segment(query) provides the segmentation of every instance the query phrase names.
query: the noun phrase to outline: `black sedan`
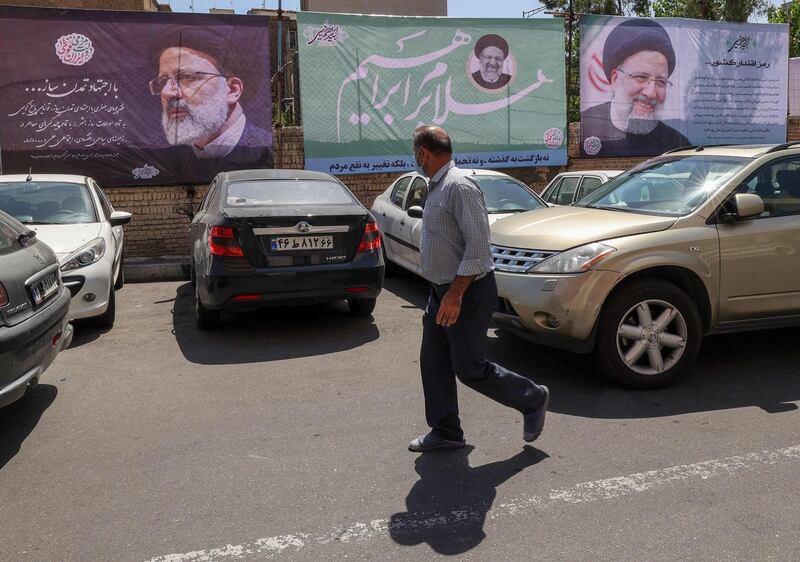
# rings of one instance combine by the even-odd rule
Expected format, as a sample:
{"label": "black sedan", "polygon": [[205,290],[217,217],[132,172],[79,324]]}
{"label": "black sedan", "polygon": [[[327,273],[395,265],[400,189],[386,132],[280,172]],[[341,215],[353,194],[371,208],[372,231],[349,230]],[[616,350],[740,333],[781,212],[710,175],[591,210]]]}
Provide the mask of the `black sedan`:
{"label": "black sedan", "polygon": [[265,170],[223,172],[215,178],[199,208],[195,210],[179,205],[176,211],[190,216],[190,274],[196,289],[196,321],[201,330],[219,325],[221,310],[234,311],[275,304],[304,304],[345,300],[355,315],[371,315],[383,284],[384,272],[380,233],[371,214],[341,182],[328,174],[298,170]]}
{"label": "black sedan", "polygon": [[68,323],[68,313],[71,297],[70,291],[61,282],[58,262],[54,253],[48,246],[36,238],[36,234],[8,215],[0,211],[0,407],[8,405],[24,395],[27,389],[36,385],[40,377],[53,361],[60,350],[68,346],[72,337],[72,328]]}

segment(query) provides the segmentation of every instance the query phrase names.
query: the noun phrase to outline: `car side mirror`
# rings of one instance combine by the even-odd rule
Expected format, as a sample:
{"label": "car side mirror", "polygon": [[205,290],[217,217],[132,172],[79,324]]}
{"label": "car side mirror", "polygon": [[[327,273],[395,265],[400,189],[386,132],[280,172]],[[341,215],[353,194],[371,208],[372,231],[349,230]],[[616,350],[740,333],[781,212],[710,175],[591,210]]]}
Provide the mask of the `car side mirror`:
{"label": "car side mirror", "polygon": [[186,216],[191,220],[192,220],[195,214],[194,205],[187,203],[175,204],[174,211],[179,214]]}
{"label": "car side mirror", "polygon": [[423,216],[423,208],[420,206],[416,206],[416,205],[408,208],[407,212],[409,216],[413,218],[417,218],[421,219]]}
{"label": "car side mirror", "polygon": [[120,211],[113,211],[108,219],[112,227],[121,226],[126,224],[130,222],[132,218],[132,214],[128,212]]}
{"label": "car side mirror", "polygon": [[740,193],[735,195],[733,202],[733,210],[724,217],[730,222],[739,219],[746,219],[761,215],[764,211],[764,201],[759,195],[751,193]]}

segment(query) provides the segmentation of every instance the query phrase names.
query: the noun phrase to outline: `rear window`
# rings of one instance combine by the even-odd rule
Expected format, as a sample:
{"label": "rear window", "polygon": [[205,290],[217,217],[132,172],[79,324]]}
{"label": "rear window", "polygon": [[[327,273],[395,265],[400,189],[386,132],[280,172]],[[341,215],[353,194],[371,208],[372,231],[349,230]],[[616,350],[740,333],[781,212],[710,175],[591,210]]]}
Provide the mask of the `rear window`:
{"label": "rear window", "polygon": [[228,183],[226,190],[226,195],[223,201],[223,206],[231,208],[282,205],[347,205],[354,204],[355,200],[351,193],[342,185],[334,181],[320,180],[247,180]]}
{"label": "rear window", "polygon": [[20,233],[0,217],[0,255],[3,255],[11,253],[21,248],[19,241]]}
{"label": "rear window", "polygon": [[24,181],[20,182],[0,182],[0,209],[25,224],[76,224],[97,222],[97,215],[88,189],[84,184],[63,182],[33,181]]}

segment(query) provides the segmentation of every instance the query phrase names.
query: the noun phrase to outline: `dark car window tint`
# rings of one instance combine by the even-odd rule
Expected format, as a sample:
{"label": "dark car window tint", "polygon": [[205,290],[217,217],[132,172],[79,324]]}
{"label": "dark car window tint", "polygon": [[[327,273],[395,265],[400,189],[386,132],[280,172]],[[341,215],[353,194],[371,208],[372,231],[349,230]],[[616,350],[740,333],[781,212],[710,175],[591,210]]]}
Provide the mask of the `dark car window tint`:
{"label": "dark car window tint", "polygon": [[23,223],[30,224],[76,224],[97,222],[97,213],[87,186],[78,183],[34,181],[0,183],[0,209]]}
{"label": "dark car window tint", "polygon": [[210,201],[213,196],[216,189],[216,183],[212,183],[209,188],[197,212],[206,211]]}
{"label": "dark car window tint", "polygon": [[579,177],[566,177],[562,182],[554,202],[559,205],[570,205],[573,201],[574,196],[579,179]]}
{"label": "dark car window tint", "polygon": [[548,188],[543,196],[546,202],[551,203],[555,203],[556,197],[560,186],[563,181],[563,178],[561,178],[550,188]]}
{"label": "dark car window tint", "polygon": [[765,218],[800,214],[800,159],[792,158],[771,162],[763,167],[739,189],[739,193],[753,193],[759,195],[764,202],[764,212],[759,218]]}
{"label": "dark car window tint", "polygon": [[405,177],[398,180],[393,190],[390,198],[393,204],[402,207],[405,194],[411,181],[411,177]]}
{"label": "dark car window tint", "polygon": [[417,177],[413,183],[404,207],[406,210],[413,206],[425,207],[424,206],[427,196],[427,183],[422,177]]}
{"label": "dark car window tint", "polygon": [[527,187],[510,177],[496,176],[480,176],[473,176],[478,181],[483,193],[488,213],[494,213],[513,212],[525,210],[531,210],[543,207],[539,199],[531,193]]}
{"label": "dark car window tint", "polygon": [[355,198],[343,185],[335,181],[321,180],[248,180],[232,182],[227,185],[226,194],[223,203],[224,207],[248,207],[282,205],[349,205],[355,203]]}
{"label": "dark car window tint", "polygon": [[108,199],[106,195],[96,182],[92,182],[92,184],[97,193],[100,203],[102,209],[106,219],[107,221],[111,215],[114,211],[113,207]]}
{"label": "dark car window tint", "polygon": [[603,179],[596,177],[585,177],[581,184],[580,190],[576,198],[576,199],[580,199],[585,196],[590,194],[603,184]]}
{"label": "dark car window tint", "polygon": [[20,234],[0,217],[0,255],[11,253],[21,248],[18,239]]}

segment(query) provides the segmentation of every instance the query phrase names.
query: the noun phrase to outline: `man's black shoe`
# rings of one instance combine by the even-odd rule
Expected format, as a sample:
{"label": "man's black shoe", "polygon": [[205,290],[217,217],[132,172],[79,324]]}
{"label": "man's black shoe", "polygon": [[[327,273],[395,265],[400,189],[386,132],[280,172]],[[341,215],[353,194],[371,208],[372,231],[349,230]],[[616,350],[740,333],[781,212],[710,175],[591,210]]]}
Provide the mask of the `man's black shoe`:
{"label": "man's black shoe", "polygon": [[413,452],[425,452],[440,449],[457,449],[462,448],[466,445],[465,440],[455,441],[447,440],[433,434],[433,431],[427,434],[416,438],[409,444],[409,450]]}
{"label": "man's black shoe", "polygon": [[530,414],[524,415],[524,432],[523,437],[526,442],[531,442],[537,439],[540,435],[543,429],[545,421],[545,418],[549,403],[549,390],[547,386],[542,385],[545,394],[545,398],[541,407],[536,411]]}

